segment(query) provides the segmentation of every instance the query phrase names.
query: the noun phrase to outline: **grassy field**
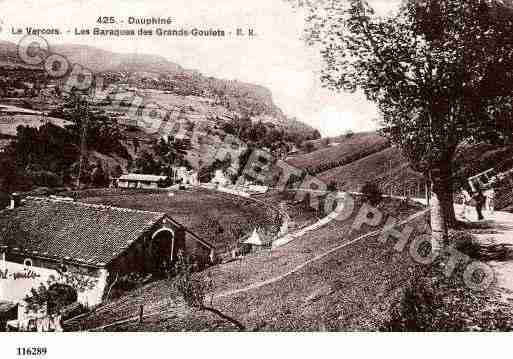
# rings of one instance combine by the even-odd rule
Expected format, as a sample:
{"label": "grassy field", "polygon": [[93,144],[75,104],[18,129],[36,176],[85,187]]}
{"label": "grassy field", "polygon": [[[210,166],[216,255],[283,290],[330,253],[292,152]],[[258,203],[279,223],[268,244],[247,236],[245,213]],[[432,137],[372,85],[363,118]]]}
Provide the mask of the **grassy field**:
{"label": "grassy field", "polygon": [[[326,183],[337,182],[343,189],[351,191],[359,191],[365,182],[371,180],[379,184],[384,193],[400,196],[425,197],[425,182],[422,175],[412,169],[407,159],[398,147],[386,147],[385,139],[372,132],[354,134],[350,137],[346,136],[310,141],[317,150],[308,154],[304,154],[293,157],[287,161],[297,167],[313,169],[315,174]],[[463,181],[467,178],[492,168],[496,168],[500,171],[508,170],[513,167],[513,146],[504,146],[480,143],[480,144],[467,144],[459,146],[453,165],[453,173],[456,182]],[[499,208],[511,209],[513,201],[510,187],[505,191],[500,187],[497,192]]]}
{"label": "grassy field", "polygon": [[85,190],[78,193],[79,200],[86,203],[99,204],[150,211],[164,212],[174,219],[205,239],[212,242],[221,251],[226,250],[234,245],[241,234],[249,233],[257,226],[266,227],[271,225],[274,218],[272,216],[274,212],[251,200],[223,193],[201,189],[186,190],[173,192],[161,191],[142,191],[118,189]]}
{"label": "grassy field", "polygon": [[392,244],[383,244],[378,240],[378,236],[373,236],[336,251],[279,281],[253,291],[244,292],[219,300],[217,305],[233,317],[238,318],[247,325],[266,331],[317,331],[343,330],[376,331],[388,320],[390,307],[403,288],[411,273],[426,270],[421,266],[416,264],[406,252],[400,253],[394,252]]}
{"label": "grassy field", "polygon": [[402,195],[402,185],[411,182],[414,187],[418,188],[418,183],[423,183],[421,175],[411,170],[407,160],[395,146],[382,151],[380,151],[344,166],[338,167],[322,173],[318,177],[326,183],[334,181],[342,185],[343,189],[350,191],[360,191],[365,182],[372,180],[380,184],[384,191],[388,194],[389,185],[393,186],[393,195]]}
{"label": "grassy field", "polygon": [[[368,310],[376,303],[390,300],[402,283],[412,265],[408,257],[394,253],[391,246],[378,243],[376,238],[371,237],[339,250],[334,249],[365,233],[376,229],[364,225],[360,231],[349,231],[357,212],[351,218],[342,222],[334,221],[314,232],[309,233],[285,246],[268,251],[252,254],[242,260],[213,267],[197,275],[206,276],[210,274],[213,279],[213,291],[218,296],[213,303],[216,308],[242,322],[249,330],[315,330],[325,328],[347,328],[374,329],[368,323],[368,314],[378,319],[386,312],[386,308],[375,308],[377,313]],[[199,323],[207,330],[234,330],[229,326],[220,324],[217,318],[205,317],[205,313],[197,313],[191,316],[191,312],[181,306],[173,293],[171,282],[166,280],[153,283],[117,300],[100,307],[92,314],[71,323],[71,329],[92,328],[137,315],[139,307],[142,303],[149,313],[158,313],[139,324],[133,321],[112,327],[109,330],[164,330],[175,327],[187,317],[190,321],[183,327],[187,330],[192,327],[197,331]],[[421,207],[404,207],[396,200],[381,206],[382,211],[403,218],[420,211]],[[236,294],[223,296],[229,291],[244,290],[247,286],[277,277],[272,283]],[[332,253],[299,269],[297,267],[331,250]]]}

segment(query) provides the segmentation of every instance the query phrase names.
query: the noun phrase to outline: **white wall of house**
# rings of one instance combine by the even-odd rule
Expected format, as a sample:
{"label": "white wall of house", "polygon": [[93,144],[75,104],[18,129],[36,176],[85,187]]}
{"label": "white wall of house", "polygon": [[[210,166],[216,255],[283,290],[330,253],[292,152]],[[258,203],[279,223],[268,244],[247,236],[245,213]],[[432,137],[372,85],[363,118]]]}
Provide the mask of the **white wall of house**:
{"label": "white wall of house", "polygon": [[[18,303],[22,301],[30,292],[31,288],[37,288],[42,284],[46,284],[50,277],[58,278],[59,274],[55,270],[37,267],[28,267],[22,264],[6,261],[0,261],[0,270],[2,270],[3,276],[0,282],[0,300]],[[31,271],[40,277],[33,278],[22,278],[14,279],[13,274],[30,274],[29,271]]]}
{"label": "white wall of house", "polygon": [[107,281],[109,273],[106,269],[100,269],[98,272],[100,276],[91,278],[97,282],[93,288],[83,291],[78,291],[78,297],[77,301],[87,307],[92,307],[97,305],[101,303],[104,294],[107,287]]}
{"label": "white wall of house", "polygon": [[137,188],[146,189],[157,189],[158,187],[158,183],[156,182],[143,181],[139,181],[137,185]]}
{"label": "white wall of house", "polygon": [[121,188],[130,188],[151,189],[156,189],[158,188],[158,184],[157,182],[143,181],[134,181],[118,180],[118,187]]}
{"label": "white wall of house", "polygon": [[[0,268],[2,268],[2,273],[6,274],[6,279],[0,279],[0,300],[16,303],[22,302],[26,296],[30,294],[32,288],[38,288],[41,284],[46,285],[52,278],[57,282],[61,282],[63,277],[55,270],[41,267],[29,266],[13,262],[5,261],[0,261]],[[90,288],[82,291],[77,290],[78,302],[88,307],[92,307],[101,303],[104,292],[107,287],[108,272],[104,269],[98,269],[98,276],[90,276],[91,280],[96,284]],[[15,273],[19,274],[22,273],[28,274],[32,273],[39,276],[34,278],[22,278],[14,279],[12,275]]]}

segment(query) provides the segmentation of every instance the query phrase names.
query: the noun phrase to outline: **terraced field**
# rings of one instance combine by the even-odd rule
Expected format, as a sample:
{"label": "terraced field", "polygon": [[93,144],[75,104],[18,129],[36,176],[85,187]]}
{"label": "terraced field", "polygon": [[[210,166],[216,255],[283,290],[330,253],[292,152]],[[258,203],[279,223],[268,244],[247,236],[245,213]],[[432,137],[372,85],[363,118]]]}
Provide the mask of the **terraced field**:
{"label": "terraced field", "polygon": [[310,153],[296,156],[287,160],[288,163],[298,168],[310,169],[317,173],[323,172],[333,168],[342,166],[360,159],[389,147],[389,142],[385,138],[380,136],[375,133],[363,133],[356,134],[349,138],[346,138],[336,146],[324,148],[318,150]]}
{"label": "terraced field", "polygon": [[390,186],[392,186],[392,194],[397,195],[403,195],[405,184],[411,183],[414,188],[418,189],[419,184],[423,184],[422,175],[411,170],[407,160],[395,146],[372,154],[349,164],[326,171],[317,176],[326,183],[335,182],[343,184],[344,190],[359,192],[364,183],[371,179],[379,184],[386,193],[389,193]]}

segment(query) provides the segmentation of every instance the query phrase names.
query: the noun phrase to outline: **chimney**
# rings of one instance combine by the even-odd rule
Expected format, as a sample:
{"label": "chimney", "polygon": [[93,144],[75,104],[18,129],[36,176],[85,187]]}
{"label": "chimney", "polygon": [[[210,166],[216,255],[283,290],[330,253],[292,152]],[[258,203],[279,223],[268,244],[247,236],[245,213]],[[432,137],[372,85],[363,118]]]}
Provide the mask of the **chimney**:
{"label": "chimney", "polygon": [[11,197],[10,202],[9,209],[15,209],[15,208],[19,207],[21,200],[20,195],[17,193],[12,193],[10,197]]}

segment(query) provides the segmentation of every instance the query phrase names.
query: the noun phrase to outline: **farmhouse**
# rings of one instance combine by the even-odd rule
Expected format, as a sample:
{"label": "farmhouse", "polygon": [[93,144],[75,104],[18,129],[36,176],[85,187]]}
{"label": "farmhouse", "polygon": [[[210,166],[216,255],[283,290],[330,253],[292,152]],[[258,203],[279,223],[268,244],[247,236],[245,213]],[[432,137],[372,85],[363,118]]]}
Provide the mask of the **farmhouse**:
{"label": "farmhouse", "polygon": [[[30,289],[52,275],[63,280],[72,276],[90,284],[85,288],[74,288],[77,292],[77,301],[87,306],[94,306],[102,301],[109,288],[121,275],[131,273],[160,273],[176,260],[178,252],[182,251],[187,255],[192,254],[206,261],[213,257],[213,245],[194,235],[182,226],[164,213],[143,211],[82,203],[67,200],[29,197],[16,205],[0,211],[0,267],[7,269],[2,274],[7,280],[0,280],[0,301],[21,302]],[[25,275],[21,274],[20,264],[25,270]]]}
{"label": "farmhouse", "polygon": [[117,179],[117,186],[120,188],[148,189],[158,189],[158,183],[160,180],[164,180],[167,178],[164,176],[151,175],[143,174],[126,174]]}
{"label": "farmhouse", "polygon": [[214,176],[210,182],[221,186],[225,186],[231,184],[231,183],[230,179],[227,178],[222,170],[219,169],[215,171],[215,175]]}
{"label": "farmhouse", "polygon": [[197,172],[192,170],[188,170],[185,166],[182,166],[178,167],[174,167],[173,170],[174,183],[180,182],[184,184],[192,185],[193,186],[197,186],[199,183],[198,177],[198,173]]}

